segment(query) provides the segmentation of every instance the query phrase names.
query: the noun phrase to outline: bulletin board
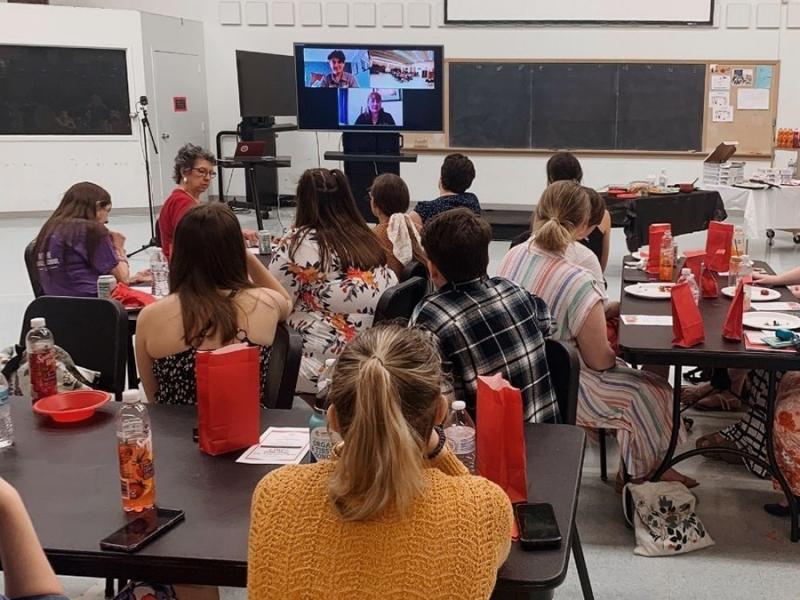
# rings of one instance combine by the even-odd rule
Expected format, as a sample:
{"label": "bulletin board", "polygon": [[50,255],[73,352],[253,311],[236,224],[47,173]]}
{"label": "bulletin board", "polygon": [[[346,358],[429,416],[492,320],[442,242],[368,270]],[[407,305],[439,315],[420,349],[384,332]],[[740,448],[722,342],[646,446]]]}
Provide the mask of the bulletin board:
{"label": "bulletin board", "polygon": [[[559,149],[585,154],[673,155],[708,154],[720,141],[739,141],[737,157],[770,157],[773,151],[778,91],[779,61],[750,62],[680,61],[570,61],[452,59],[445,62],[445,131],[440,134],[404,134],[405,147],[416,152],[442,153],[455,151],[495,154],[547,154]],[[575,91],[593,89],[591,110],[587,110],[586,94]]]}
{"label": "bulletin board", "polygon": [[[741,62],[709,63],[706,84],[706,94],[704,146],[709,151],[722,141],[738,141],[736,156],[772,156],[775,139],[780,63],[775,61]],[[715,94],[727,96],[729,111],[711,106]],[[747,106],[757,106],[757,109],[748,109]],[[730,77],[729,82],[723,78]]]}

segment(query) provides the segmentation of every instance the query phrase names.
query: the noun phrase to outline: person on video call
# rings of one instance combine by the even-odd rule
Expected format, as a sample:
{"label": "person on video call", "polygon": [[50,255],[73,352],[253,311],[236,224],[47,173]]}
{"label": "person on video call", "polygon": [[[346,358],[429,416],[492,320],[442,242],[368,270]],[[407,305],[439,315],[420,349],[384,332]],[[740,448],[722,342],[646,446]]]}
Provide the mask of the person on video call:
{"label": "person on video call", "polygon": [[382,97],[378,92],[374,91],[369,94],[367,101],[367,111],[360,114],[354,123],[357,125],[383,125],[394,126],[395,122],[391,114],[382,109]]}
{"label": "person on video call", "polygon": [[359,88],[358,83],[354,75],[344,71],[346,59],[344,52],[341,50],[333,50],[327,57],[330,66],[331,72],[324,77],[321,81],[320,86],[324,88],[330,87],[339,88]]}

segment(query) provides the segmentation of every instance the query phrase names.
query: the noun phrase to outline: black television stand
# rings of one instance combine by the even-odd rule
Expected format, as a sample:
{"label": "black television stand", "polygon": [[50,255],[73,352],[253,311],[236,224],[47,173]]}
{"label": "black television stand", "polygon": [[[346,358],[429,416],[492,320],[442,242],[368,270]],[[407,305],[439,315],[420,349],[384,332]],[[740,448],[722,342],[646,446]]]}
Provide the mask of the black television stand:
{"label": "black television stand", "polygon": [[344,171],[349,181],[358,208],[368,222],[377,222],[370,208],[368,191],[377,175],[385,173],[400,174],[400,162],[416,162],[417,154],[401,152],[402,137],[398,132],[343,132],[342,137],[343,152],[329,151],[324,153],[325,160],[344,162]]}

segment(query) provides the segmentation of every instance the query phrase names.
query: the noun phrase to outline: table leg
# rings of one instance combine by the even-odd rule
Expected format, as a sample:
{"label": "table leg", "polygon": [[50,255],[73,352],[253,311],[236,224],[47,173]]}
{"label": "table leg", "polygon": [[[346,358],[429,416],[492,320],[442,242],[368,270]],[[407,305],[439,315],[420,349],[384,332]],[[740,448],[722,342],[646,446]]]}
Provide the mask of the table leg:
{"label": "table leg", "polygon": [[681,397],[682,365],[674,365],[673,397],[672,428],[670,442],[667,450],[661,464],[656,471],[652,478],[653,481],[658,481],[667,469],[673,457],[677,447],[681,424]]}
{"label": "table leg", "polygon": [[800,539],[800,533],[798,530],[798,504],[795,495],[789,487],[775,457],[774,444],[774,424],[776,397],[777,392],[776,387],[776,375],[775,371],[769,371],[767,403],[766,426],[766,443],[768,460],[773,476],[781,487],[786,497],[790,510],[790,538],[792,542],[798,542]]}
{"label": "table leg", "polygon": [[584,600],[594,600],[591,584],[586,566],[578,532],[577,525],[574,527],[571,545],[573,556],[575,561]]}
{"label": "table leg", "polygon": [[260,200],[256,183],[255,170],[255,166],[250,166],[246,168],[251,185],[251,189],[253,193],[253,201],[255,212],[258,231],[263,230],[263,223],[260,205]]}

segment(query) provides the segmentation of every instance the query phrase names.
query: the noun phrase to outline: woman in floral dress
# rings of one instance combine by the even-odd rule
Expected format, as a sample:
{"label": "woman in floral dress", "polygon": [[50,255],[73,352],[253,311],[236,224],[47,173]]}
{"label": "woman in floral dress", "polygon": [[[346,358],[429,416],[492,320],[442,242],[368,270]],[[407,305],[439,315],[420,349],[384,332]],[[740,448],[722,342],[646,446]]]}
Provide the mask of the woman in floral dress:
{"label": "woman in floral dress", "polygon": [[294,225],[283,238],[276,240],[269,268],[294,299],[293,310],[287,321],[304,338],[303,355],[297,389],[298,393],[315,393],[318,379],[327,359],[337,357],[358,332],[371,326],[377,301],[386,289],[397,284],[396,274],[387,266],[385,250],[357,209],[345,175],[340,170],[309,169],[300,177],[296,194],[297,209]]}

